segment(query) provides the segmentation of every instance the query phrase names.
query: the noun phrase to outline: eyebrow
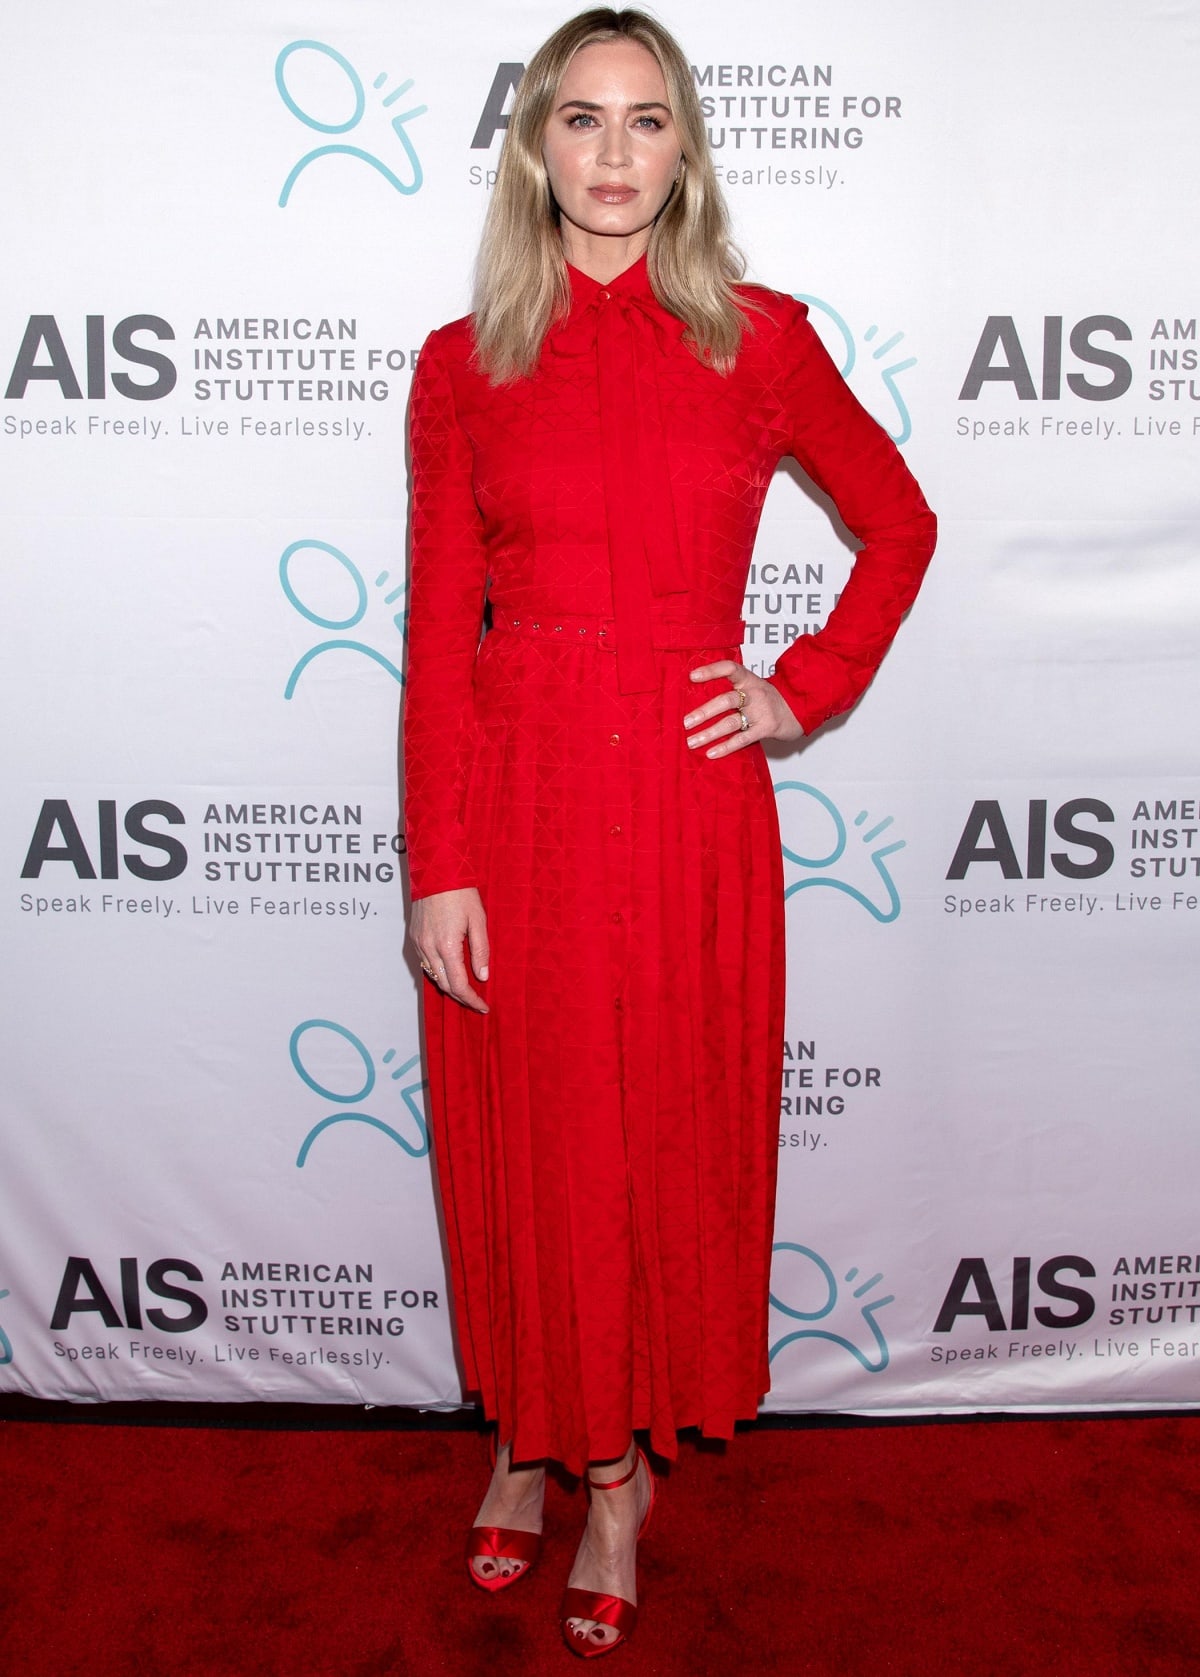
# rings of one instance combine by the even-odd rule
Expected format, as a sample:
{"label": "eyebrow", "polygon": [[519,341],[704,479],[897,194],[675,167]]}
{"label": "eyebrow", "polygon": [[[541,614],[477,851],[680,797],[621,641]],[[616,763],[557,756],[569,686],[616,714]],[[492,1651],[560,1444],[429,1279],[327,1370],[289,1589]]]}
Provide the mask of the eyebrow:
{"label": "eyebrow", "polygon": [[[574,108],[590,111],[602,111],[605,107],[599,103],[575,99],[564,102],[557,110],[563,110]],[[662,102],[657,101],[633,102],[627,108],[631,111],[638,112],[652,110],[661,110],[670,114],[669,107]]]}

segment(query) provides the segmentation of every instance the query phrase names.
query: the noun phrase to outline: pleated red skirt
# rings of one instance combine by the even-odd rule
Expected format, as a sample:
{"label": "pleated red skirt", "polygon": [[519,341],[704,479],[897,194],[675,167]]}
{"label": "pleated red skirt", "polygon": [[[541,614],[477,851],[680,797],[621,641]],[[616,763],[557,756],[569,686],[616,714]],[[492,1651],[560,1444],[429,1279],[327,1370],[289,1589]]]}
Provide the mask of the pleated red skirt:
{"label": "pleated red skirt", "polygon": [[783,895],[776,810],[766,760],[757,746],[714,761],[686,747],[682,715],[726,684],[696,687],[688,670],[739,652],[735,647],[654,654],[662,676],[658,692],[620,695],[614,656],[596,647],[498,629],[485,637],[476,672],[478,736],[464,810],[471,852],[478,862],[491,946],[486,1017],[469,1012],[425,985],[425,1026],[434,1153],[444,1217],[464,1382],[521,1460],[555,1458],[573,1471],[624,1452],[632,1429],[648,1429],[653,1449],[673,1458],[679,1427],[727,1438],[736,1420],[753,1416],[768,1385],[766,1313],[777,1160],[784,993]]}

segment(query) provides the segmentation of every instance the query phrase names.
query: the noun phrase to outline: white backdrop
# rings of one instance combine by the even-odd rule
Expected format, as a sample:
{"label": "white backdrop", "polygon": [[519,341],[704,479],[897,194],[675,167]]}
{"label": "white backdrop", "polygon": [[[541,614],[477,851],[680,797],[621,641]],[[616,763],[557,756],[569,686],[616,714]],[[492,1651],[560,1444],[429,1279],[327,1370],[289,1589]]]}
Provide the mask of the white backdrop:
{"label": "white backdrop", "polygon": [[[462,312],[512,76],[564,11],[545,4],[455,4],[426,15],[377,0],[59,2],[12,15],[3,58],[7,255],[0,287],[0,459],[6,584],[4,865],[8,1000],[0,1219],[0,1389],[67,1398],[260,1398],[434,1405],[460,1402],[427,1151],[413,970],[405,955],[394,755],[405,624],[405,410],[414,353],[431,327]],[[1192,4],[816,0],[801,8],[708,1],[661,13],[691,54],[751,274],[804,297],[855,390],[901,443],[941,518],[942,542],[921,601],[859,710],[774,766],[787,856],[790,987],[769,1407],[900,1411],[1200,1403],[1200,1228],[1195,1209],[1200,780],[1195,731],[1199,416],[1195,103],[1200,15]],[[850,561],[825,513],[786,471],[771,490],[747,603],[747,662],[764,671],[787,639],[822,623]]]}

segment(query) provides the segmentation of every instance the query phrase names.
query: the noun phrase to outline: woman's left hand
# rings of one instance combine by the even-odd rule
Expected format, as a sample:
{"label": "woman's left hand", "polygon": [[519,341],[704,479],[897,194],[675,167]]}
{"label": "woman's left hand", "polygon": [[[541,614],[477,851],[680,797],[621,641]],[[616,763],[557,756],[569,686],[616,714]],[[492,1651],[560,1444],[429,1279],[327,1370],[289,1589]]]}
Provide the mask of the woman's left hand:
{"label": "woman's left hand", "polygon": [[692,682],[726,679],[731,685],[682,718],[684,728],[698,730],[688,734],[688,748],[699,749],[707,746],[706,757],[717,758],[766,739],[793,741],[803,737],[804,730],[784,698],[773,685],[754,674],[741,664],[730,660],[723,660],[690,671]]}

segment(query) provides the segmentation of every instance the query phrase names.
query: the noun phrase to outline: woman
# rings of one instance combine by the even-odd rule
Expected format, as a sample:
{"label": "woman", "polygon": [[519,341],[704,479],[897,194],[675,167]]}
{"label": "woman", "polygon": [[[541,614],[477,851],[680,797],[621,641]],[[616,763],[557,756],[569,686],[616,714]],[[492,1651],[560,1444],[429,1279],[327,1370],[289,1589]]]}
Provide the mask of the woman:
{"label": "woman", "polygon": [[[585,1473],[594,1489],[564,1608],[568,1646],[585,1655],[610,1652],[634,1625],[636,1542],[654,1491],[634,1430],[670,1459],[681,1426],[726,1438],[767,1391],[766,1314],[776,1160],[784,993],[781,858],[773,795],[761,740],[795,740],[854,702],[871,678],[914,596],[933,547],[934,520],[893,445],[850,396],[793,298],[735,283],[739,273],[687,63],[671,36],[641,13],[594,10],[561,27],[529,63],[512,112],[481,254],[475,314],[433,333],[421,354],[412,396],[413,542],[405,744],[413,941],[423,966],[431,1117],[465,1379],[497,1426],[500,1450],[467,1550],[471,1577],[490,1590],[516,1582],[536,1559],[546,1459]],[[766,681],[739,663],[741,602],[760,509],[775,465],[790,452],[829,494],[863,545],[842,598],[821,633],[795,642]]]}

